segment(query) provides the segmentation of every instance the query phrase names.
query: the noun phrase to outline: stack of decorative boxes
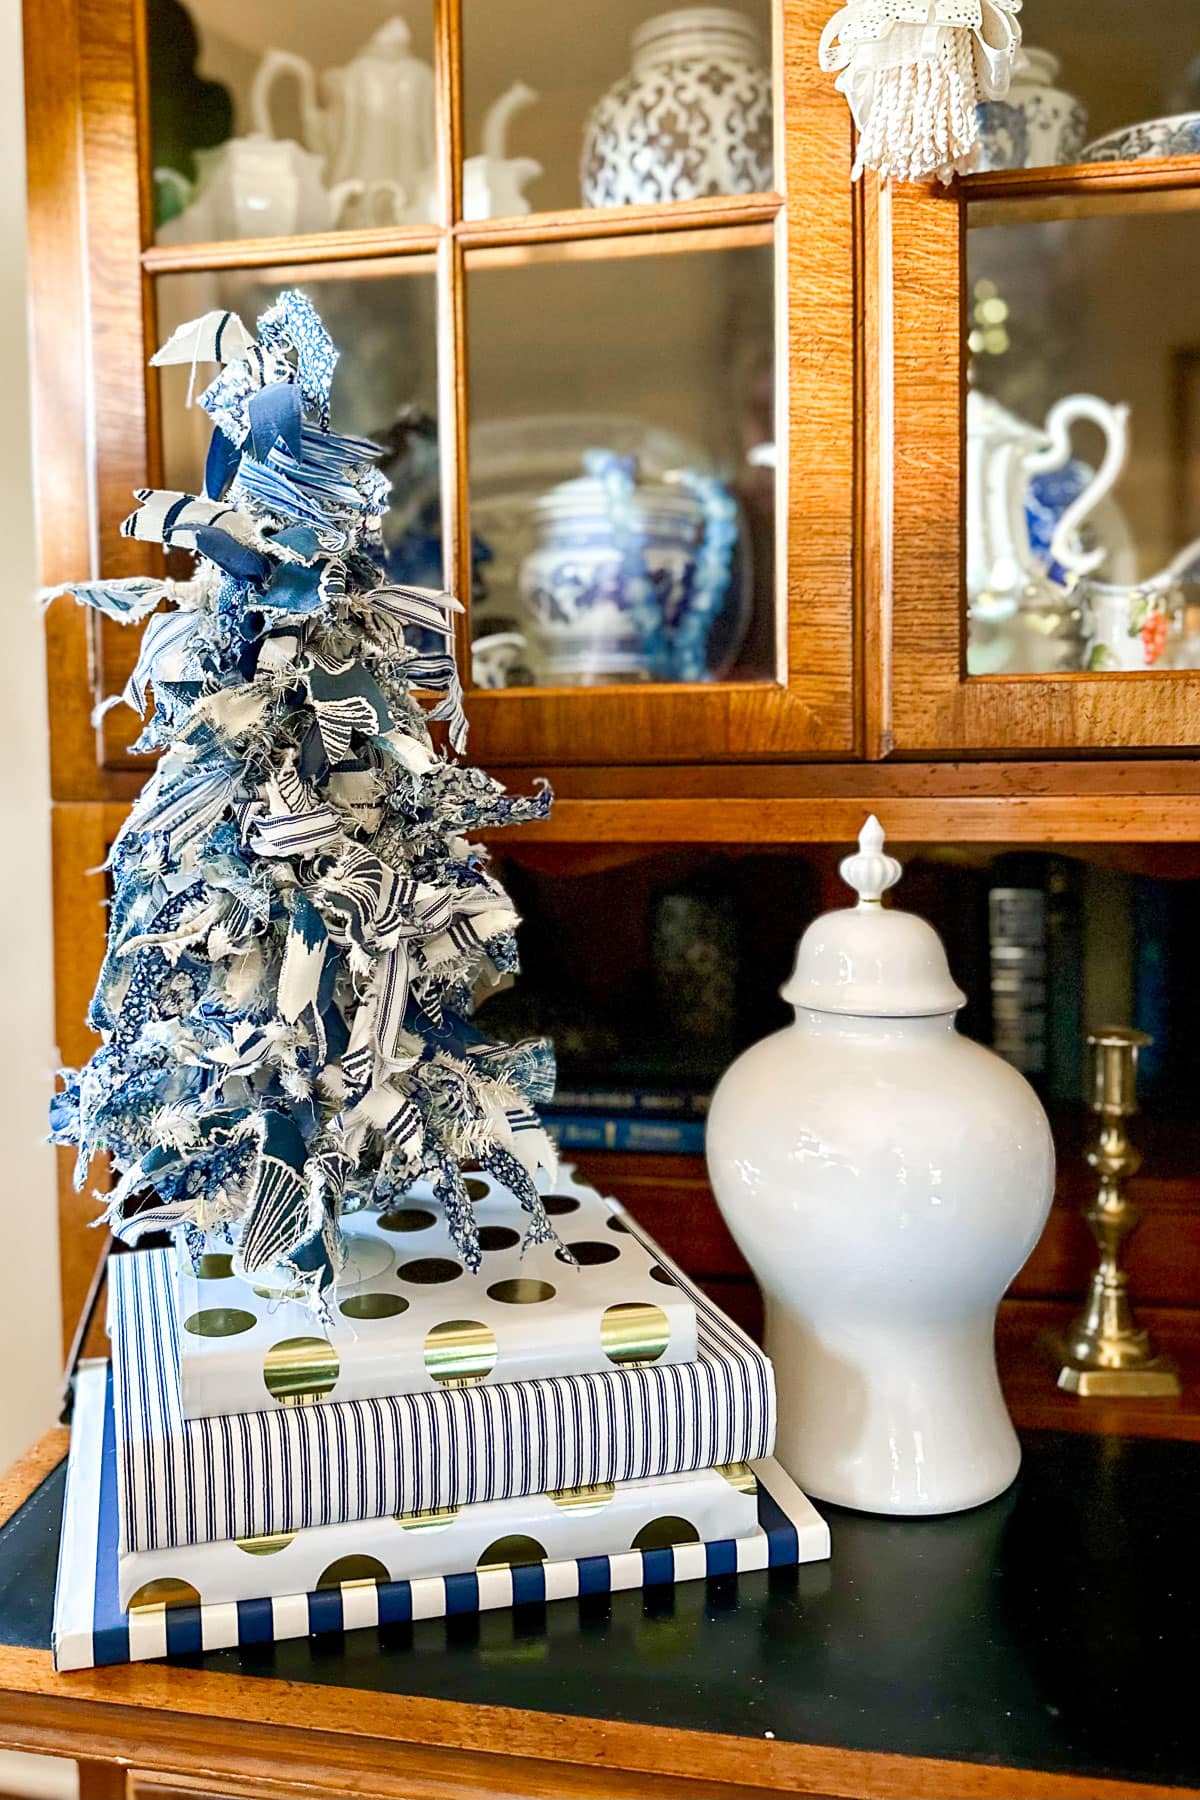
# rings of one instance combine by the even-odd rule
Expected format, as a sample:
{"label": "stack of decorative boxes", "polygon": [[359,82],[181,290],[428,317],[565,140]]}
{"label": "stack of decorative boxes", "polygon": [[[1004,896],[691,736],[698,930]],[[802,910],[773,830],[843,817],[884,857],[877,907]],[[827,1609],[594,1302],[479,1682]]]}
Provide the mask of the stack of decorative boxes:
{"label": "stack of decorative boxes", "polygon": [[434,1201],[417,1188],[402,1209],[348,1220],[350,1258],[323,1329],[304,1305],[257,1292],[232,1276],[229,1248],[139,1252],[113,1259],[110,1310],[113,1364],[85,1366],[78,1382],[54,1634],[58,1668],[133,1660],[817,1559],[828,1554],[827,1527],[773,1461],[774,1381],[763,1353],[669,1264],[620,1208],[564,1174],[544,1199],[571,1259],[552,1245],[521,1250],[525,1219],[517,1202],[489,1178],[471,1178],[484,1257],[478,1274],[464,1268]]}

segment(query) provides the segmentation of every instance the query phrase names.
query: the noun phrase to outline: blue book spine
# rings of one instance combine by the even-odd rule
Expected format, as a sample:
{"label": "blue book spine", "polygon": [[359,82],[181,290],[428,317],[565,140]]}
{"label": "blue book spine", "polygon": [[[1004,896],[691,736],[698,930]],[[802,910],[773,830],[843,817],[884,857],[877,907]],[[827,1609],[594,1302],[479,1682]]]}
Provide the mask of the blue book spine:
{"label": "blue book spine", "polygon": [[1135,1024],[1154,1040],[1139,1054],[1139,1088],[1143,1102],[1157,1099],[1173,1052],[1170,1040],[1172,971],[1171,958],[1172,893],[1169,882],[1149,877],[1139,877],[1134,880],[1132,900],[1133,928],[1133,991]]}
{"label": "blue book spine", "polygon": [[629,1116],[701,1119],[707,1115],[710,1097],[707,1093],[680,1090],[632,1088],[574,1088],[559,1087],[549,1109],[551,1113],[602,1115],[608,1117]]}
{"label": "blue book spine", "polygon": [[690,1154],[702,1154],[704,1147],[705,1126],[700,1120],[656,1120],[554,1112],[543,1107],[543,1118],[548,1130],[562,1149],[595,1149]]}
{"label": "blue book spine", "polygon": [[1055,857],[1048,860],[1046,882],[1048,1096],[1052,1101],[1078,1106],[1084,1098],[1084,949],[1080,867],[1067,858]]}

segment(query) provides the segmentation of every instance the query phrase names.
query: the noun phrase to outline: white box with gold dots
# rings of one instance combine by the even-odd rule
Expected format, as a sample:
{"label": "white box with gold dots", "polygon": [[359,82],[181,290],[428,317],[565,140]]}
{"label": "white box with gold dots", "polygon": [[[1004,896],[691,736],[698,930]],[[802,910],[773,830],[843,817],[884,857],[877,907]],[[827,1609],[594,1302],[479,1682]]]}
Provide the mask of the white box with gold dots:
{"label": "white box with gold dots", "polygon": [[351,1257],[334,1295],[328,1327],[320,1327],[304,1303],[272,1298],[233,1277],[228,1246],[213,1246],[192,1264],[179,1246],[180,1400],[186,1418],[214,1417],[290,1405],[346,1401],[657,1363],[693,1362],[697,1353],[696,1308],[668,1271],[627,1227],[622,1209],[564,1172],[543,1201],[574,1264],[553,1243],[521,1249],[528,1219],[513,1196],[488,1177],[468,1177],[476,1208],[483,1259],[478,1272],[468,1271],[428,1190],[416,1186],[404,1205],[380,1214],[355,1214],[344,1222]]}

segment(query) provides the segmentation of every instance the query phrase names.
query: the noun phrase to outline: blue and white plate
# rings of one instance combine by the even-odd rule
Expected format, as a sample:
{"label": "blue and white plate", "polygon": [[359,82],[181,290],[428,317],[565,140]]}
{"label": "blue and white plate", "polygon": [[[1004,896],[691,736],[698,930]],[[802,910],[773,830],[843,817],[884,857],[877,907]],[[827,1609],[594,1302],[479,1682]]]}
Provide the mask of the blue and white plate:
{"label": "blue and white plate", "polygon": [[1200,154],[1200,112],[1189,112],[1137,123],[1112,131],[1097,139],[1082,151],[1080,160],[1085,163],[1095,163],[1153,159]]}

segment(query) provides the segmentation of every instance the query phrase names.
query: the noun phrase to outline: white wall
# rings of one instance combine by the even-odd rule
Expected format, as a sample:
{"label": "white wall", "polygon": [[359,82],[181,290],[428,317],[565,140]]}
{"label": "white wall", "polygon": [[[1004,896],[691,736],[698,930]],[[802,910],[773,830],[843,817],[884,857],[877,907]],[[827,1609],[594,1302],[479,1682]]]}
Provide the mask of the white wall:
{"label": "white wall", "polygon": [[4,417],[0,438],[0,892],[0,1468],[5,1467],[55,1420],[61,1352],[53,1150],[45,1145],[46,1107],[56,1060],[52,1015],[51,910],[46,692],[42,622],[33,600],[36,587],[26,292],[24,141],[20,7],[0,4],[0,189],[0,343],[3,347]]}

